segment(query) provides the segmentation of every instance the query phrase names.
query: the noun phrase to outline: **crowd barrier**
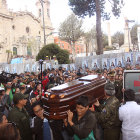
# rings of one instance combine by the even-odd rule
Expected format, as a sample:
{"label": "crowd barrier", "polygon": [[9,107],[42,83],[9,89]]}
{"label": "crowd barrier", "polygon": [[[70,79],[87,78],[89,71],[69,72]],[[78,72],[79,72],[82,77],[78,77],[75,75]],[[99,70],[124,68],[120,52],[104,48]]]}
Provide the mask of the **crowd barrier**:
{"label": "crowd barrier", "polygon": [[[87,67],[90,69],[93,69],[97,67],[101,69],[102,69],[105,67],[105,63],[107,69],[111,67],[111,65],[115,65],[113,66],[116,67],[120,64],[121,64],[123,68],[126,64],[134,65],[138,62],[140,62],[140,52],[132,52],[128,53],[120,53],[106,54],[95,56],[81,57],[77,57],[75,61],[75,63],[69,64],[57,64],[56,61],[50,60],[52,61],[47,60],[43,62],[43,64],[42,69],[44,70],[48,68],[54,68],[56,69],[60,67],[60,66],[66,68],[66,70],[76,70],[80,67],[84,68]],[[1,72],[2,71],[4,71],[10,73],[16,73],[18,74],[26,72],[39,72],[41,68],[39,62],[29,61],[24,62],[26,63],[7,64],[4,64],[0,65]]]}

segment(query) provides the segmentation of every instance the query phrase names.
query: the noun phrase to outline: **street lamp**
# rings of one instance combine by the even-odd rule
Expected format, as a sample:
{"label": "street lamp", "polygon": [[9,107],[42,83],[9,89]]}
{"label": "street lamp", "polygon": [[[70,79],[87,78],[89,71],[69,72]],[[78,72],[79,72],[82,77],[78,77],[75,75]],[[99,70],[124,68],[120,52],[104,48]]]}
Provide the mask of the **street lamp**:
{"label": "street lamp", "polygon": [[44,7],[43,2],[45,1],[41,0],[40,1],[42,8],[42,13],[43,23],[43,27],[44,39],[44,45],[46,45],[46,38],[45,35],[46,37],[45,32],[45,26],[44,13]]}
{"label": "street lamp", "polygon": [[41,96],[42,94],[42,87],[43,89],[42,84],[42,77],[43,75],[42,70],[43,60],[41,58],[39,61],[41,72]]}

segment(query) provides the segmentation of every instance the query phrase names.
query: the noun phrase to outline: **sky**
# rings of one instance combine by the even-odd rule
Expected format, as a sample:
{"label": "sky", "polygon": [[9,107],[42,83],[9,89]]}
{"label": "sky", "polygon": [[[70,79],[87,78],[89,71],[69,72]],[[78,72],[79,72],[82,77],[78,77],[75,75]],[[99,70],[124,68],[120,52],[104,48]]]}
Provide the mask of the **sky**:
{"label": "sky", "polygon": [[[126,17],[130,20],[135,20],[135,22],[134,23],[130,23],[129,25],[130,29],[135,23],[140,24],[140,0],[125,0],[125,6],[123,7],[121,15],[119,19],[117,19],[112,17],[109,22],[110,22],[110,27],[112,36],[116,31],[124,32],[124,25],[125,25],[124,21],[124,17]],[[69,6],[68,5],[68,0],[50,0],[51,5],[50,9],[50,13],[51,19],[53,26],[55,29],[57,32],[60,25],[72,12]],[[13,9],[13,11],[17,11],[21,10],[22,11],[27,10],[35,14],[36,15],[37,13],[35,4],[37,0],[7,0],[8,7],[9,9]],[[83,29],[86,31],[90,30],[96,23],[96,21],[95,17],[91,17],[91,18],[86,17],[84,20]],[[107,22],[109,21],[102,21],[102,26],[103,32],[107,33],[108,32],[107,27]]]}

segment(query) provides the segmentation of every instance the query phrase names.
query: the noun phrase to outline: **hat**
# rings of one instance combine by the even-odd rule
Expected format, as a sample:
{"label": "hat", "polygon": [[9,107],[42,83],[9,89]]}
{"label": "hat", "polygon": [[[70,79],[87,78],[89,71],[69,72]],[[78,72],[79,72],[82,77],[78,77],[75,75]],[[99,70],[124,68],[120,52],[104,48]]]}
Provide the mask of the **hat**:
{"label": "hat", "polygon": [[115,95],[115,88],[114,84],[110,83],[112,82],[107,82],[109,83],[106,83],[104,88],[105,90],[106,95],[111,96]]}
{"label": "hat", "polygon": [[114,84],[110,83],[112,82],[107,82],[109,83],[106,83],[104,89],[107,90],[115,90],[115,88]]}
{"label": "hat", "polygon": [[19,100],[25,99],[30,95],[26,94],[26,95],[21,93],[18,93],[14,94],[13,98],[13,102],[16,103],[18,103]]}
{"label": "hat", "polygon": [[113,77],[114,75],[115,77],[115,71],[110,71],[108,74],[108,75]]}

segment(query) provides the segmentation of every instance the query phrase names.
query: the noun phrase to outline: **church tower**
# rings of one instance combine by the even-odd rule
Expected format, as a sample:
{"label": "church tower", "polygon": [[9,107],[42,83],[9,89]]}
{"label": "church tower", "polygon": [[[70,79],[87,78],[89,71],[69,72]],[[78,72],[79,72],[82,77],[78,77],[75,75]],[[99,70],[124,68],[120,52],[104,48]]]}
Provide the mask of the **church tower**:
{"label": "church tower", "polygon": [[7,1],[5,0],[0,0],[0,9],[7,9]]}
{"label": "church tower", "polygon": [[[52,33],[54,29],[52,26],[51,20],[50,17],[50,1],[48,0],[38,0],[36,4],[38,12],[38,18],[39,18],[41,22],[42,30],[41,37],[42,35],[41,40],[43,41],[42,39],[44,38],[44,43],[46,44],[53,43],[54,41],[54,37],[53,39]],[[44,30],[45,28],[45,32]]]}
{"label": "church tower", "polygon": [[[38,17],[41,21],[42,26],[43,24],[43,14],[42,10],[44,10],[44,17],[45,27],[47,30],[47,32],[50,32],[48,30],[52,30],[52,28],[53,30],[51,21],[50,16],[50,1],[48,0],[38,0],[36,4],[38,12]],[[42,7],[43,4],[43,9]]]}

